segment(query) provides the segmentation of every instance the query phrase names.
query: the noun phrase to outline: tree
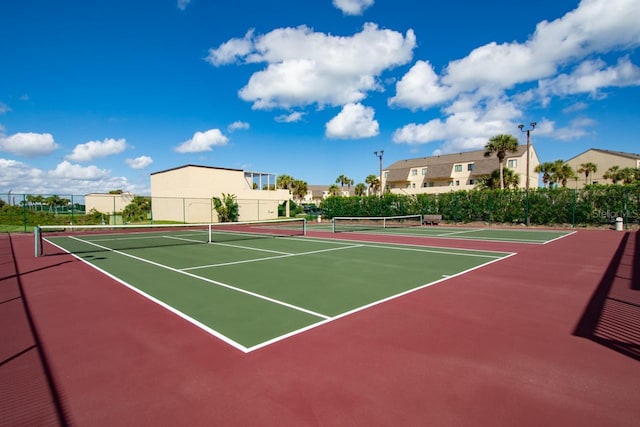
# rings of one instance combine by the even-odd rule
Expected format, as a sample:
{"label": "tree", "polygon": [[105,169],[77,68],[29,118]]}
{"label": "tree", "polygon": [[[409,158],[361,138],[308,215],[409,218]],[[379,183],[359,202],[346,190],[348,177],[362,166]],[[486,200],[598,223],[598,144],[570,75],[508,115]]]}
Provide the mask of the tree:
{"label": "tree", "polygon": [[356,196],[364,196],[366,192],[366,185],[363,183],[359,183],[355,186],[354,191]]}
{"label": "tree", "polygon": [[369,190],[370,194],[376,194],[378,191],[380,186],[380,182],[379,178],[375,175],[371,174],[366,177],[365,181],[368,186],[369,186]]}
{"label": "tree", "polygon": [[294,178],[288,175],[284,174],[283,175],[279,175],[276,180],[276,184],[277,188],[290,190],[292,189],[292,185],[294,181]]}
{"label": "tree", "polygon": [[292,185],[292,192],[294,199],[296,199],[296,197],[300,204],[306,195],[308,192],[308,183],[302,180],[293,180]]}
{"label": "tree", "polygon": [[122,194],[123,192],[123,190],[119,189],[115,189],[117,190],[111,190],[107,193],[110,194]]}
{"label": "tree", "polygon": [[235,195],[222,193],[222,198],[214,197],[212,199],[213,205],[218,217],[219,222],[234,222],[238,221],[239,213],[239,207]]}
{"label": "tree", "polygon": [[562,187],[566,187],[569,179],[575,178],[576,174],[574,170],[567,164],[562,160],[556,160],[553,164],[552,172],[551,181],[557,184],[560,183]]}
{"label": "tree", "polygon": [[585,184],[589,184],[588,180],[591,173],[593,173],[597,172],[597,166],[595,163],[591,162],[588,162],[580,164],[580,168],[576,171],[581,174],[584,173],[585,175]]}
{"label": "tree", "polygon": [[535,169],[533,170],[537,173],[541,173],[543,174],[542,178],[543,184],[543,186],[547,185],[551,186],[551,176],[553,172],[554,164],[553,162],[544,162],[538,165],[537,165]]}
{"label": "tree", "polygon": [[622,169],[619,172],[619,177],[623,184],[630,184],[632,183],[638,178],[636,174],[637,174],[637,170],[635,168],[627,167]]}
{"label": "tree", "polygon": [[333,184],[329,186],[328,191],[331,196],[337,196],[341,195],[341,189],[335,184]]}
{"label": "tree", "polygon": [[609,179],[616,185],[617,181],[621,180],[620,174],[620,170],[619,166],[612,166],[603,174],[603,178],[605,179]]}
{"label": "tree", "polygon": [[500,182],[500,189],[504,189],[504,175],[503,177],[504,162],[507,152],[517,152],[519,145],[518,141],[514,136],[507,134],[498,134],[490,139],[485,146],[485,150],[484,157],[490,157],[494,152],[499,160]]}
{"label": "tree", "polygon": [[49,211],[54,211],[56,207],[60,205],[61,200],[59,196],[57,195],[53,195],[44,199],[44,203],[49,206]]}
{"label": "tree", "polygon": [[123,209],[122,215],[125,222],[143,222],[148,219],[151,212],[151,199],[148,197],[139,196],[135,196],[131,202]]}
{"label": "tree", "polygon": [[[483,189],[500,189],[500,169],[495,169],[490,175],[479,178],[476,184],[476,188]],[[514,170],[507,168],[503,169],[503,177],[505,188],[511,187],[517,190],[519,183],[520,179],[520,175],[516,174]]]}
{"label": "tree", "polygon": [[340,184],[341,188],[343,188],[345,184],[346,185],[347,185],[349,189],[352,184],[353,186],[354,181],[343,174],[340,174],[336,180],[336,184]]}

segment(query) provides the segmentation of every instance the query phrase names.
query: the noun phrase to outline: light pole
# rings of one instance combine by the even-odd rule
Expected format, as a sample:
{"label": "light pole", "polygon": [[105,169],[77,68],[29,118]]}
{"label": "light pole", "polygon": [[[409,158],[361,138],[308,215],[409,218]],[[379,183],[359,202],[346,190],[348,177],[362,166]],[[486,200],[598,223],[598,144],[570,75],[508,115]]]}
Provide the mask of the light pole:
{"label": "light pole", "polygon": [[379,151],[374,151],[374,156],[378,157],[379,161],[379,174],[380,172],[379,179],[379,183],[380,187],[379,192],[380,190],[380,197],[382,194],[382,162],[384,151],[385,150],[381,150]]}
{"label": "light pole", "polygon": [[534,129],[537,124],[535,121],[530,123],[531,128],[524,131],[524,125],[520,124],[518,127],[522,132],[526,132],[527,143],[526,154],[527,152],[526,165],[526,187],[525,187],[528,192],[530,184],[529,182],[530,178],[530,132],[534,130]]}
{"label": "light pole", "polygon": [[532,121],[530,124],[531,128],[524,131],[524,125],[520,124],[518,127],[522,132],[526,132],[527,143],[526,152],[526,182],[525,186],[526,208],[526,225],[529,226],[529,198],[530,176],[530,132],[533,131],[537,123]]}

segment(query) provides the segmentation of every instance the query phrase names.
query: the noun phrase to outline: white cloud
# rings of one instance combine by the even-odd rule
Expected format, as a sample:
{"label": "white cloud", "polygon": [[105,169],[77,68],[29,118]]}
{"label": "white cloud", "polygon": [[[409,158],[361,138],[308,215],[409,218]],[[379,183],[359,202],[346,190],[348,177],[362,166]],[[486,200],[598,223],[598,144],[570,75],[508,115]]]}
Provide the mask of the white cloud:
{"label": "white cloud", "polygon": [[362,15],[365,10],[374,4],[374,0],[333,0],[333,6],[341,10],[345,15]]}
{"label": "white cloud", "polygon": [[453,91],[449,86],[442,85],[439,78],[428,61],[417,61],[415,65],[408,71],[396,85],[396,96],[389,99],[389,105],[392,106],[396,105],[412,109],[428,108],[434,105],[440,104],[453,98],[457,93]]}
{"label": "white cloud", "polygon": [[183,10],[187,9],[186,8],[189,4],[191,0],[178,0],[177,3],[177,5],[178,9]]}
{"label": "white cloud", "polygon": [[85,167],[77,164],[73,164],[65,160],[57,165],[55,170],[47,172],[49,176],[55,178],[64,178],[78,180],[78,179],[87,180],[94,180],[107,177],[111,171],[105,169],[101,169],[93,165]]}
{"label": "white cloud", "polygon": [[284,115],[277,116],[275,119],[276,122],[285,123],[290,123],[299,122],[304,117],[305,113],[301,112],[292,112],[292,113]]}
{"label": "white cloud", "polygon": [[247,32],[243,38],[232,38],[215,49],[209,49],[209,52],[206,61],[215,66],[219,66],[233,63],[240,60],[250,54],[253,48],[253,38],[254,30],[252,29]]}
{"label": "white cloud", "polygon": [[1,102],[0,103],[0,114],[3,114],[12,111],[10,107],[5,104]]}
{"label": "white cloud", "polygon": [[[640,85],[640,69],[625,56],[614,65],[606,64],[603,59],[594,60],[592,56],[640,47],[640,3],[636,0],[582,0],[576,9],[551,22],[544,21],[538,24],[533,35],[526,42],[490,43],[476,48],[465,57],[451,62],[439,75],[427,61],[418,61],[396,84],[396,95],[389,99],[389,105],[416,110],[442,106],[445,118],[424,123],[413,123],[396,130],[393,139],[396,143],[421,144],[437,141],[445,143],[440,150],[447,152],[465,148],[479,149],[493,133],[512,132],[525,104],[539,99],[543,107],[549,104],[552,96],[588,93],[594,98],[603,98],[602,88]],[[554,137],[567,138],[588,133],[588,126],[573,125],[555,130]],[[539,88],[518,92],[518,85],[539,81]],[[574,69],[570,73],[557,74],[565,69]],[[507,98],[507,93],[515,89],[516,93]]]}
{"label": "white cloud", "polygon": [[191,139],[185,141],[175,148],[175,151],[179,153],[193,153],[198,152],[211,151],[213,146],[223,146],[227,144],[228,138],[221,133],[219,129],[213,129],[203,132],[196,132]]}
{"label": "white cloud", "polygon": [[607,67],[605,62],[601,60],[590,60],[582,62],[571,74],[561,74],[551,79],[543,80],[539,82],[539,87],[540,93],[544,96],[551,94],[561,96],[580,93],[589,93],[595,98],[600,97],[599,90],[603,88],[614,87],[636,86],[640,85],[640,68],[631,63],[628,57],[619,58],[618,62],[615,66]]}
{"label": "white cloud", "polygon": [[249,123],[240,121],[235,121],[237,122],[234,122],[228,126],[228,132],[232,132],[236,130],[245,130],[250,128],[250,127]]}
{"label": "white cloud", "polygon": [[382,90],[378,77],[383,71],[410,61],[416,42],[413,30],[408,30],[405,36],[398,32],[379,28],[373,23],[364,24],[363,30],[351,36],[342,37],[316,32],[306,26],[276,29],[264,35],[254,37],[251,31],[242,39],[233,39],[210,51],[208,61],[215,65],[241,61],[248,63],[267,63],[266,68],[253,74],[246,85],[239,92],[240,99],[253,103],[253,109],[288,108],[313,104],[337,106],[361,101],[369,91]]}
{"label": "white cloud", "polygon": [[339,114],[337,115],[326,124],[326,136],[329,138],[339,138],[343,139],[352,138],[365,138],[375,136],[379,134],[379,124],[374,118],[374,110],[370,107],[366,107],[358,103],[356,104],[348,104],[344,106]]}
{"label": "white cloud", "polygon": [[130,158],[125,159],[125,162],[130,168],[135,169],[143,169],[153,163],[153,159],[151,157],[147,156],[141,156],[132,159]]}
{"label": "white cloud", "polygon": [[76,145],[71,155],[65,156],[69,160],[79,162],[86,162],[116,154],[122,153],[127,147],[126,139],[115,139],[109,138],[102,141],[90,141],[86,143]]}
{"label": "white cloud", "polygon": [[11,153],[15,155],[32,158],[33,157],[44,156],[50,154],[58,148],[58,145],[56,144],[52,135],[48,133],[42,133],[42,134],[28,132],[30,133],[17,133],[6,137],[0,134],[0,151],[3,151]]}

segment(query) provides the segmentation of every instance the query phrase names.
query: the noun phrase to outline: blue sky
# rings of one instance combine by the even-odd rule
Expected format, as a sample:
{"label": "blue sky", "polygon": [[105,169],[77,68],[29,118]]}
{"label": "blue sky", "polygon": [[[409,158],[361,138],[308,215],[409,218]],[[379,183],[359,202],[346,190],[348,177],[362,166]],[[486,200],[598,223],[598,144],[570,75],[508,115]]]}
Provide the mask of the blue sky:
{"label": "blue sky", "polygon": [[402,159],[478,149],[497,133],[509,133],[525,141],[516,125],[538,122],[531,139],[542,161],[568,159],[591,147],[639,153],[640,109],[640,0],[541,0],[526,5],[515,1],[316,0],[310,1],[118,0],[70,1],[0,1],[0,193],[82,194],[121,189],[139,194],[150,194],[150,173],[189,163],[289,175],[312,184],[332,184],[341,173],[360,183],[378,171],[378,159],[372,152],[384,149],[383,166]]}

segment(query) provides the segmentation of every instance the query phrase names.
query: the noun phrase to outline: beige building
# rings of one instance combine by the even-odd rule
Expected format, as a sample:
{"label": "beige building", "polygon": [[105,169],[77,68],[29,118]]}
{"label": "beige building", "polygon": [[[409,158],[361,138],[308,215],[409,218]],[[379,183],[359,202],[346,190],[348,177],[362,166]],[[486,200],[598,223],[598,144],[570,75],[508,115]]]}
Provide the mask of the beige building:
{"label": "beige building", "polygon": [[[474,188],[478,178],[486,176],[499,167],[498,160],[494,153],[489,157],[484,157],[484,150],[402,160],[394,163],[383,171],[382,185],[385,190],[393,193],[404,194],[441,193],[460,190],[469,190]],[[520,177],[520,188],[526,188],[527,155],[527,145],[520,145],[516,153],[507,153],[504,166],[515,171]],[[538,188],[538,173],[533,172],[540,161],[532,144],[530,150],[529,173],[529,188]]]}
{"label": "beige building", "polygon": [[249,172],[243,170],[195,165],[185,165],[175,168],[151,173],[152,216],[154,221],[167,220],[191,223],[208,222],[217,222],[217,214],[213,208],[212,197],[222,197],[223,193],[235,195],[239,206],[239,221],[265,220],[278,218],[278,206],[286,202],[286,212],[288,216],[288,201],[292,198],[289,190],[275,189],[276,175],[267,173]]}
{"label": "beige building", "polygon": [[[577,178],[576,184],[577,188],[583,187],[587,184],[611,184],[613,180],[603,178],[603,175],[612,167],[617,166],[621,169],[628,168],[640,168],[640,154],[629,153],[606,150],[596,149],[592,148],[570,159],[565,162],[576,172]],[[591,163],[596,164],[597,170],[591,173],[587,179],[585,173],[577,173],[582,168],[582,164]]]}
{"label": "beige building", "polygon": [[[314,204],[319,205],[321,201],[329,197],[330,193],[329,188],[330,190],[330,185],[308,185],[307,192],[302,201],[303,204]],[[340,195],[346,197],[355,195],[355,190],[353,186],[345,186],[340,189]]]}
{"label": "beige building", "polygon": [[92,193],[85,195],[85,208],[86,212],[90,212],[92,209],[109,215],[122,212],[125,207],[130,204],[134,197],[133,193],[126,192],[118,194],[96,193]]}

